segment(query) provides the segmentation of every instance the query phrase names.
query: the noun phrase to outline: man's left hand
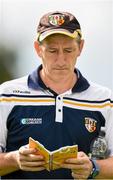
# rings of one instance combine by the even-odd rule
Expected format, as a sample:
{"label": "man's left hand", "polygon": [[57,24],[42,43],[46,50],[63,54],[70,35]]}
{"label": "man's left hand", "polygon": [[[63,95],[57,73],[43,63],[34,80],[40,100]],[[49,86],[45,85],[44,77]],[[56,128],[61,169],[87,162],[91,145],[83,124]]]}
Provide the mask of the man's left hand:
{"label": "man's left hand", "polygon": [[77,158],[74,158],[68,159],[60,166],[63,168],[71,169],[72,171],[72,177],[75,179],[87,179],[89,176],[91,172],[93,167],[92,168],[92,164],[88,156],[83,152],[78,152],[78,154]]}

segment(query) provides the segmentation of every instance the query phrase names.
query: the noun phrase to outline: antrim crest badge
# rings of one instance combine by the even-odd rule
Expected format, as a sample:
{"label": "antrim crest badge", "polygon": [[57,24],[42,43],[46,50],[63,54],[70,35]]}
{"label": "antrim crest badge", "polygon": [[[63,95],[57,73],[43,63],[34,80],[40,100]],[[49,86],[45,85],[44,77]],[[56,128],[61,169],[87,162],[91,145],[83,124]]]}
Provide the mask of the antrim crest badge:
{"label": "antrim crest badge", "polygon": [[49,23],[56,26],[58,25],[59,26],[63,24],[65,22],[64,17],[63,15],[53,15],[49,16]]}
{"label": "antrim crest badge", "polygon": [[90,132],[94,132],[96,130],[96,126],[97,122],[96,120],[88,117],[86,117],[85,120],[85,125],[86,129]]}

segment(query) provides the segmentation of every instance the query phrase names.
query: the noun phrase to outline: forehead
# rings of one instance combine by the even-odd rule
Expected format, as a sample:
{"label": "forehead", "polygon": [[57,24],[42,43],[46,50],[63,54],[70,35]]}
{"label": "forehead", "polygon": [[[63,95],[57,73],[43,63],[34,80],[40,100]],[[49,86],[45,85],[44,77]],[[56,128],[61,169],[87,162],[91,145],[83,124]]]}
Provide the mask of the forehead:
{"label": "forehead", "polygon": [[51,35],[46,38],[44,38],[46,39],[42,41],[42,43],[47,45],[58,44],[65,44],[63,45],[68,44],[69,44],[73,46],[73,45],[77,44],[76,40],[72,38],[65,35],[59,34],[55,34]]}

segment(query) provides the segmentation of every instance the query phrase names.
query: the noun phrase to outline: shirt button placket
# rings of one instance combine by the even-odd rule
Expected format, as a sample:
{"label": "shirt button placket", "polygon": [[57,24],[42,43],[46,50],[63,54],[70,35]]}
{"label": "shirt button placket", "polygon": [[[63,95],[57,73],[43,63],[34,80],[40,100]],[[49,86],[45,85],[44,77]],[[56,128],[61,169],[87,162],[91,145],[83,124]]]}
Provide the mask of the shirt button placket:
{"label": "shirt button placket", "polygon": [[56,98],[56,115],[55,122],[59,122],[62,123],[63,121],[63,97],[60,95],[59,94]]}

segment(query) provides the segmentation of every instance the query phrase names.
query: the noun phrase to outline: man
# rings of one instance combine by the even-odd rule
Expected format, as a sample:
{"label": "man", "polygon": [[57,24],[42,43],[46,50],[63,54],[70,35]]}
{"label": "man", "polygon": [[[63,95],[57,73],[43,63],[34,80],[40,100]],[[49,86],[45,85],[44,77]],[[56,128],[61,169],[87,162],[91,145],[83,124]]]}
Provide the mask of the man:
{"label": "man", "polygon": [[[45,15],[41,18],[37,31],[38,35],[37,39],[34,43],[34,46],[38,55],[42,59],[42,64],[33,73],[26,77],[4,83],[0,88],[0,147],[0,174],[2,178],[19,179],[79,179],[96,178],[113,179],[113,93],[108,89],[87,81],[76,67],[77,58],[80,56],[84,43],[82,37],[80,25],[76,18],[71,14],[67,12],[53,12]],[[79,152],[77,158],[67,159],[57,170],[48,172],[44,166],[45,164],[44,157],[40,155],[35,155],[36,149],[30,148],[27,146],[29,137],[31,137],[43,144],[48,150],[52,151],[64,146],[77,144]],[[110,153],[106,159],[100,160],[91,160],[88,155],[90,152],[90,147],[92,142],[98,135],[102,126],[105,126],[106,139]]]}

